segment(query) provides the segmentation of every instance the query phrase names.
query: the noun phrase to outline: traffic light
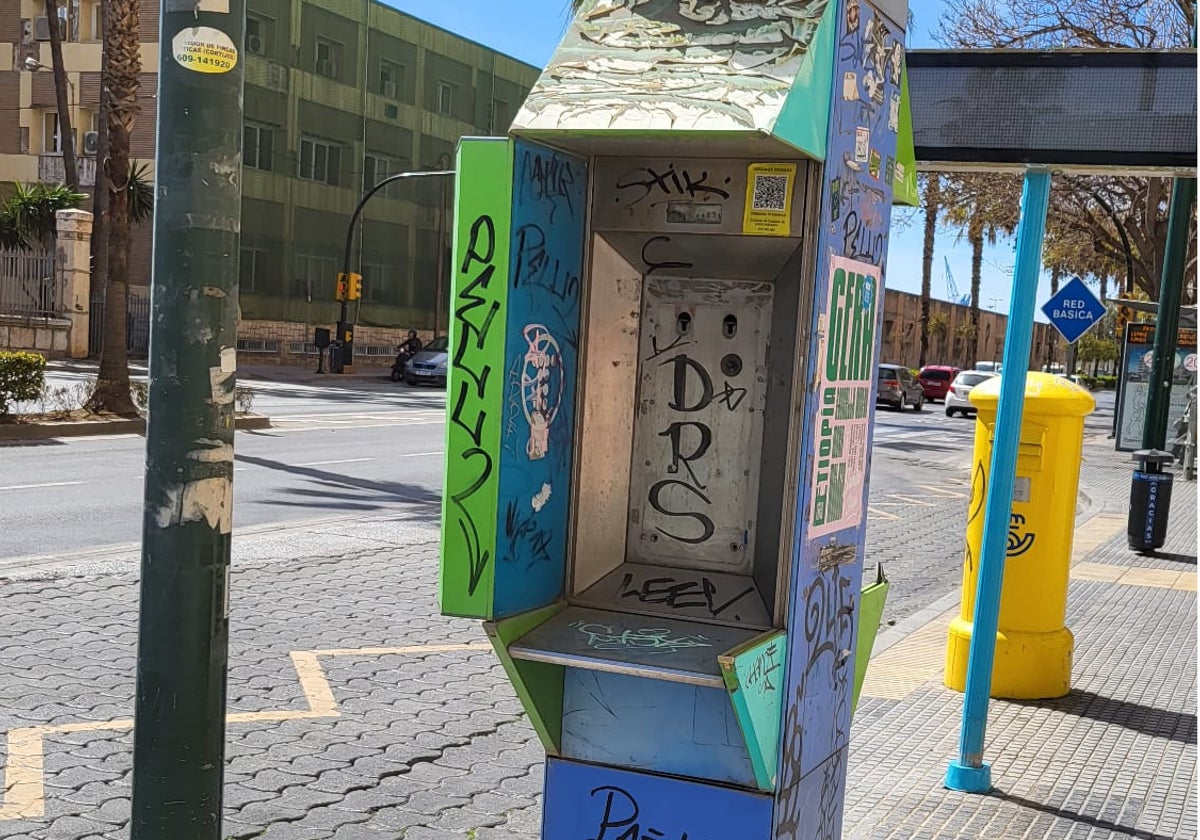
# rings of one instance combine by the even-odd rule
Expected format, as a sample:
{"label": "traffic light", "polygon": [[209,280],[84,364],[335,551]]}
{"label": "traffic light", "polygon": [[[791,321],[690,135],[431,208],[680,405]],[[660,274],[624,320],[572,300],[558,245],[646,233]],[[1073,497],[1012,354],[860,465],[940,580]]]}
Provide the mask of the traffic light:
{"label": "traffic light", "polygon": [[347,292],[347,300],[357,300],[361,298],[362,288],[362,275],[352,272],[349,276],[349,284]]}
{"label": "traffic light", "polygon": [[347,300],[348,287],[347,276],[345,273],[338,273],[335,289],[335,301],[342,301]]}

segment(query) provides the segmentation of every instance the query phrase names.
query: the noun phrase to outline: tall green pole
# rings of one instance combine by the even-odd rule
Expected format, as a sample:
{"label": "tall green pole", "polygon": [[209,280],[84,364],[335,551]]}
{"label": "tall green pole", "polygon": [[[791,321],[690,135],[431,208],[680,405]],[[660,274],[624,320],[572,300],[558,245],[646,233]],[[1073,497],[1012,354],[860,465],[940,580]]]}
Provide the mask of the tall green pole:
{"label": "tall green pole", "polygon": [[1160,291],[1147,405],[1143,429],[1142,449],[1165,450],[1170,404],[1170,392],[1174,369],[1180,306],[1186,257],[1191,209],[1196,196],[1196,180],[1192,178],[1174,178],[1169,214],[1167,237]]}
{"label": "tall green pole", "polygon": [[164,0],[161,13],[149,395],[134,745],[131,840],[219,840],[221,833],[231,533],[239,237],[240,233],[244,0],[201,4]]}

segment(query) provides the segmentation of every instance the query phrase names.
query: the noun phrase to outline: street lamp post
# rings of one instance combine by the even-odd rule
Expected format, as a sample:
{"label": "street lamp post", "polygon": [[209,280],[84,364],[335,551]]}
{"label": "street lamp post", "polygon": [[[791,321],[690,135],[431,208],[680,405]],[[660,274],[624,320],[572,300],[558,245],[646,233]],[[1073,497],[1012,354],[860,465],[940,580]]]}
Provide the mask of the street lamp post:
{"label": "street lamp post", "polygon": [[[347,229],[342,274],[349,279],[351,271],[354,230],[358,220],[366,204],[376,193],[389,184],[404,178],[445,176],[455,176],[455,171],[450,169],[427,171],[412,171],[393,174],[378,182],[362,196],[352,214]],[[353,361],[353,328],[348,322],[348,295],[343,295],[340,304],[339,316],[335,345],[340,349],[336,359],[331,355],[330,369],[332,373],[343,373],[345,365]]]}

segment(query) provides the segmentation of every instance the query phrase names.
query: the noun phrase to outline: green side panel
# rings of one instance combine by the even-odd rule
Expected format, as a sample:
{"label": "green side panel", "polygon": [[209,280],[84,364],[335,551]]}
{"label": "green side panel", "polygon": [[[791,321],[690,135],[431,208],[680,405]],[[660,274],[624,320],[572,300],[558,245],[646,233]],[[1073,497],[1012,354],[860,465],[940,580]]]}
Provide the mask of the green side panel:
{"label": "green side panel", "polygon": [[911,103],[907,74],[906,61],[901,76],[901,97],[897,136],[895,175],[893,181],[893,203],[916,207],[919,203],[914,139],[912,124]]}
{"label": "green side panel", "polygon": [[548,755],[558,755],[561,739],[563,704],[564,666],[514,659],[506,652],[509,645],[563,609],[565,605],[560,602],[547,607],[531,611],[496,622],[485,622],[484,628]]}
{"label": "green side panel", "polygon": [[722,673],[735,713],[738,724],[746,743],[757,785],[763,791],[774,791],[779,744],[784,672],[787,636],[783,632],[769,631],[718,657]]}
{"label": "green side panel", "polygon": [[836,11],[840,4],[829,1],[822,16],[804,63],[796,77],[772,130],[773,135],[817,160],[824,161],[827,153],[827,137],[833,87],[833,69],[836,63],[835,57]]}
{"label": "green side panel", "polygon": [[506,302],[512,197],[513,156],[511,143],[504,138],[464,138],[458,146],[451,295],[450,344],[451,367],[448,374],[446,435],[439,600],[443,614],[491,619],[494,599],[494,566],[497,540],[499,465],[503,402]]}
{"label": "green side panel", "polygon": [[851,708],[851,716],[853,716],[865,678],[867,668],[882,616],[888,590],[890,585],[880,571],[879,581],[863,589],[860,595],[859,624],[856,649],[854,683]]}

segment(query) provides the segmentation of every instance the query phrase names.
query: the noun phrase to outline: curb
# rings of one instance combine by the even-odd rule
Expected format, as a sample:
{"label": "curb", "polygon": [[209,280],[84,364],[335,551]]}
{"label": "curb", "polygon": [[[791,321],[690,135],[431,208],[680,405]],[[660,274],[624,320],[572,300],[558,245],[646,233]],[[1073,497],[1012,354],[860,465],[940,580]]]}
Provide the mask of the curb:
{"label": "curb", "polygon": [[[57,438],[131,434],[144,435],[146,426],[144,417],[95,421],[60,421],[0,426],[0,442],[56,439]],[[245,431],[261,430],[271,428],[272,424],[269,417],[262,415],[235,417],[235,429]]]}

